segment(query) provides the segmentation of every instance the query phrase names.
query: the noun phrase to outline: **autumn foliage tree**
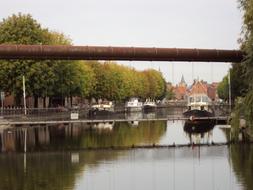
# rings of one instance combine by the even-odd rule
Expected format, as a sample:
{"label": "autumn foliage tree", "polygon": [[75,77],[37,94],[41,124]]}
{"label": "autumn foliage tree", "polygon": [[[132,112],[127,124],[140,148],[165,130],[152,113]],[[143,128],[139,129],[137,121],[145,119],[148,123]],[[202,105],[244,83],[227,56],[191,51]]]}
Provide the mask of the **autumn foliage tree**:
{"label": "autumn foliage tree", "polygon": [[[16,60],[12,61],[8,60],[9,61],[0,61],[0,88],[5,91],[10,93],[15,96],[16,105],[20,105],[20,101],[22,96],[22,77],[25,76],[27,93],[28,96],[33,96],[35,101],[34,104],[36,108],[38,104],[38,98],[50,97],[51,99],[54,97],[62,97],[78,95],[82,94],[82,76],[84,73],[79,72],[81,71],[79,62],[67,61],[56,61],[48,60],[44,61],[32,60]],[[29,15],[18,14],[7,18],[0,22],[0,44],[38,44],[61,45],[70,45],[72,41],[60,33],[50,31],[46,28],[42,28],[40,24]]]}
{"label": "autumn foliage tree", "polygon": [[152,69],[147,70],[143,71],[136,71],[135,69],[117,64],[113,62],[107,62],[101,63],[97,62],[97,63],[90,64],[94,71],[96,80],[96,84],[91,97],[99,98],[103,98],[111,100],[125,100],[131,97],[139,97],[144,99],[147,98],[158,99],[164,96],[166,92],[165,91],[165,81],[161,73]]}
{"label": "autumn foliage tree", "polygon": [[[46,97],[49,97],[51,107],[58,104],[64,105],[64,98],[76,96],[89,99],[94,98],[122,101],[134,96],[145,99],[146,98],[158,99],[165,95],[165,81],[161,73],[151,69],[143,71],[136,71],[135,69],[111,62],[85,61],[68,61],[46,60],[0,60],[0,89],[15,96],[16,105],[20,105],[23,91],[22,88],[22,77],[25,75],[27,96],[34,96],[34,104],[37,108],[39,98],[43,98],[45,106]],[[53,45],[71,45],[71,40],[61,33],[51,31],[43,27],[29,15],[18,14],[9,17],[0,22],[0,44],[30,44]]]}

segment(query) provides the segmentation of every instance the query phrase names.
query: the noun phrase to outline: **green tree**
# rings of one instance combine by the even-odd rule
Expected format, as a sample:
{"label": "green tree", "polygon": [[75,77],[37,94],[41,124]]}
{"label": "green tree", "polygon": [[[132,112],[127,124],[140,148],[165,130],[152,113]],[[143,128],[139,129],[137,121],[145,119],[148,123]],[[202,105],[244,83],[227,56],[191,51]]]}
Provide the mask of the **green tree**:
{"label": "green tree", "polygon": [[[243,61],[238,70],[240,71],[236,76],[237,78],[242,80],[243,81],[243,85],[237,85],[240,90],[241,95],[240,93],[238,96],[243,96],[236,99],[238,100],[234,111],[234,115],[232,119],[232,127],[234,128],[238,128],[239,122],[240,117],[244,117],[246,120],[246,125],[251,127],[252,130],[253,128],[253,120],[252,116],[253,112],[253,0],[239,0],[240,6],[240,7],[243,11],[243,25],[242,30],[243,36],[241,40],[241,48],[246,54],[246,56]],[[234,70],[235,66],[234,64],[233,68]],[[240,72],[244,73],[240,75]]]}
{"label": "green tree", "polygon": [[[161,73],[155,70],[137,71],[135,69],[120,65],[113,62],[107,62],[101,63],[97,61],[80,61],[26,60],[16,60],[14,61],[0,61],[0,88],[16,97],[16,104],[20,106],[20,102],[22,95],[22,76],[24,75],[26,79],[26,88],[28,96],[33,96],[35,101],[35,108],[38,104],[38,98],[43,98],[45,103],[46,97],[50,97],[50,105],[64,104],[65,97],[69,97],[78,96],[86,98],[105,98],[111,100],[117,100],[121,101],[133,96],[156,99],[161,98],[165,95],[166,83]],[[0,22],[0,44],[37,44],[60,45],[71,45],[71,40],[61,33],[49,31],[47,28],[42,28],[40,24],[29,15],[18,14],[9,17]]]}
{"label": "green tree", "polygon": [[[35,107],[37,107],[39,97],[44,98],[44,105],[45,103],[45,98],[50,97],[51,101],[53,97],[59,97],[62,101],[65,97],[80,96],[86,96],[88,92],[83,93],[86,87],[87,87],[85,73],[87,68],[82,67],[80,63],[76,61],[56,61],[48,60],[44,61],[32,60],[15,60],[13,61],[0,61],[0,88],[5,91],[15,96],[16,105],[20,105],[22,94],[22,76],[24,75],[26,79],[26,88],[28,96],[33,96],[35,101]],[[40,24],[29,15],[17,14],[19,15],[13,15],[0,22],[0,44],[39,44],[62,45],[71,45],[71,40],[61,33],[49,31],[47,28],[42,28]]]}
{"label": "green tree", "polygon": [[219,98],[224,100],[227,101],[229,97],[228,93],[229,94],[228,76],[225,76],[222,81],[223,82],[220,82],[217,88],[217,91]]}
{"label": "green tree", "polygon": [[[246,78],[246,74],[245,67],[243,64],[244,63],[235,63],[231,66],[234,66],[229,70],[230,74],[231,92],[231,96],[233,103],[237,97],[245,96],[248,90],[248,86],[249,86]],[[218,94],[220,98],[224,100],[228,100],[229,92],[228,75],[227,75],[223,78],[222,82],[219,83],[218,88]]]}
{"label": "green tree", "polygon": [[135,69],[117,64],[113,62],[106,62],[102,63],[96,62],[90,63],[90,65],[95,75],[95,84],[91,94],[91,96],[97,99],[102,98],[113,100],[118,100],[120,101],[125,100],[131,97],[149,98],[158,99],[164,96],[166,91],[166,84],[164,79],[161,73],[157,71],[153,70],[137,71]]}
{"label": "green tree", "polygon": [[91,98],[92,91],[94,90],[96,84],[96,80],[94,71],[90,65],[90,61],[80,61],[79,64],[80,69],[78,70],[79,72],[78,76],[80,77],[79,82],[80,82],[78,91],[80,92],[79,95],[84,98]]}
{"label": "green tree", "polygon": [[165,96],[166,92],[166,83],[161,73],[153,69],[151,69],[143,71],[145,76],[147,80],[148,89],[146,93],[146,98],[159,99]]}
{"label": "green tree", "polygon": [[[0,44],[47,44],[48,40],[46,39],[46,35],[49,31],[47,29],[43,29],[38,22],[31,17],[31,15],[25,15],[20,14],[14,15],[3,20],[0,24]],[[34,89],[38,89],[38,85],[41,81],[40,79],[39,81],[35,80],[39,77],[34,77],[34,72],[37,71],[41,72],[39,68],[35,68],[35,64],[41,68],[39,64],[35,61],[24,61],[17,60],[13,61],[0,61],[1,72],[0,73],[0,84],[1,88],[8,92],[14,94],[17,105],[21,104],[20,103],[20,98],[22,95],[22,76],[25,75],[27,82],[27,89],[28,95],[34,95]],[[35,75],[40,76],[38,75],[42,73],[36,73]]]}
{"label": "green tree", "polygon": [[239,0],[241,8],[244,12],[243,17],[243,31],[242,31],[244,35],[242,40],[242,48],[246,53],[247,55],[243,63],[245,65],[245,69],[247,81],[249,85],[250,90],[252,90],[253,88],[253,0]]}

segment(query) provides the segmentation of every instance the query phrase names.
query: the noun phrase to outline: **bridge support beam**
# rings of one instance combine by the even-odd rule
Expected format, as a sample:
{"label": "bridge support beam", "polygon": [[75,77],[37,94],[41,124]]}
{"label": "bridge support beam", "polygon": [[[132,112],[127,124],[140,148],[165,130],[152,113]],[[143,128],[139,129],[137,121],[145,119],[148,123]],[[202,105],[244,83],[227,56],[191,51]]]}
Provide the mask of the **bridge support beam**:
{"label": "bridge support beam", "polygon": [[183,61],[206,62],[238,62],[242,61],[244,54],[241,50],[227,50],[205,49],[190,49],[168,48],[156,48],[134,47],[114,47],[92,46],[80,46],[46,45],[0,45],[0,59],[36,59],[43,60],[47,59],[54,60],[119,60],[142,61]]}

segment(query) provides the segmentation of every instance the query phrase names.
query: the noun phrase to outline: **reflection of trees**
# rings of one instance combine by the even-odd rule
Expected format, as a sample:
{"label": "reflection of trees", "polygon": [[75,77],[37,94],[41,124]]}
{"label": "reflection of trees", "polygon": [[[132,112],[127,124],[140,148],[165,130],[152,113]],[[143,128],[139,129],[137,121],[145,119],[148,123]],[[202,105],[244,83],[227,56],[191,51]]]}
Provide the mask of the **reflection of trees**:
{"label": "reflection of trees", "polygon": [[94,130],[89,131],[89,132],[84,135],[84,138],[82,138],[82,147],[99,147],[122,146],[129,146],[139,144],[149,143],[154,143],[158,142],[161,136],[165,133],[166,129],[166,122],[162,121],[147,121],[143,122],[140,122],[138,126],[139,127],[130,127],[130,124],[124,122],[120,123],[115,123],[114,129],[110,132],[106,131],[98,133]]}
{"label": "reflection of trees", "polygon": [[93,124],[68,124],[66,125],[62,124],[58,125],[42,126],[23,128],[15,128],[6,130],[1,133],[1,139],[2,151],[24,151],[24,146],[25,141],[24,138],[26,132],[27,136],[26,141],[28,151],[45,150],[69,150],[81,148],[96,147],[126,146],[148,143],[157,143],[166,130],[166,122],[162,121],[144,121],[139,123],[138,127],[131,127],[131,125],[127,123],[115,123],[114,128],[102,128],[93,126]]}
{"label": "reflection of trees", "polygon": [[[12,151],[23,150],[24,140],[24,134],[27,130],[27,146],[28,150],[47,150],[70,149],[92,147],[120,146],[124,146],[141,143],[156,143],[166,131],[166,122],[156,121],[151,121],[149,122],[140,122],[138,127],[132,127],[127,123],[115,123],[113,130],[107,130],[95,129],[88,125],[72,126],[74,125],[42,126],[30,128],[10,129],[11,132],[5,131],[2,133],[5,140],[5,151]],[[108,150],[106,151],[86,151],[79,154],[79,163],[71,163],[71,152],[48,152],[27,154],[25,159],[23,154],[14,153],[10,154],[0,154],[0,189],[11,190],[25,189],[28,190],[32,189],[43,190],[73,189],[76,182],[75,181],[77,177],[84,169],[86,165],[96,167],[101,160],[107,160],[114,159],[121,154],[121,152]]]}
{"label": "reflection of trees", "polygon": [[96,151],[88,151],[79,153],[79,163],[71,163],[71,152],[45,153],[34,153],[26,155],[26,164],[24,164],[24,158],[23,154],[4,154],[0,155],[0,189],[7,190],[17,190],[21,189],[30,190],[53,190],[74,189],[77,177],[82,173],[84,169],[87,164],[96,167],[96,166],[100,160],[108,160],[113,159],[118,156],[119,152],[114,151],[110,152]]}
{"label": "reflection of trees", "polygon": [[232,162],[232,166],[237,177],[246,190],[252,190],[253,188],[253,182],[252,178],[253,174],[253,147],[249,145],[232,145],[230,148],[230,157]]}

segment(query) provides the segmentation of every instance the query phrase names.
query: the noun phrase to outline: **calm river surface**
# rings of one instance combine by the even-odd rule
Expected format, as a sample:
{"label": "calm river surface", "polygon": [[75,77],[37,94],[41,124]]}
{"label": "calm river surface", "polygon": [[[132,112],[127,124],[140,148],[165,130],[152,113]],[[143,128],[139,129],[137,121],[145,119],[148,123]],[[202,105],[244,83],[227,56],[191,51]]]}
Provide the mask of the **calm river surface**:
{"label": "calm river surface", "polygon": [[[200,130],[196,127],[187,128],[184,121],[145,121],[141,122],[104,123],[88,124],[69,124],[21,126],[0,126],[0,190],[19,190],[23,189],[50,190],[78,190],[89,189],[118,190],[141,189],[148,190],[163,189],[182,190],[208,189],[213,190],[222,189],[253,189],[253,148],[249,145],[242,145],[199,147],[163,148],[116,150],[83,150],[89,147],[103,147],[162,144],[162,145],[197,143],[226,142],[229,138],[229,131],[218,126],[206,126]],[[26,147],[27,153],[22,153]]]}

